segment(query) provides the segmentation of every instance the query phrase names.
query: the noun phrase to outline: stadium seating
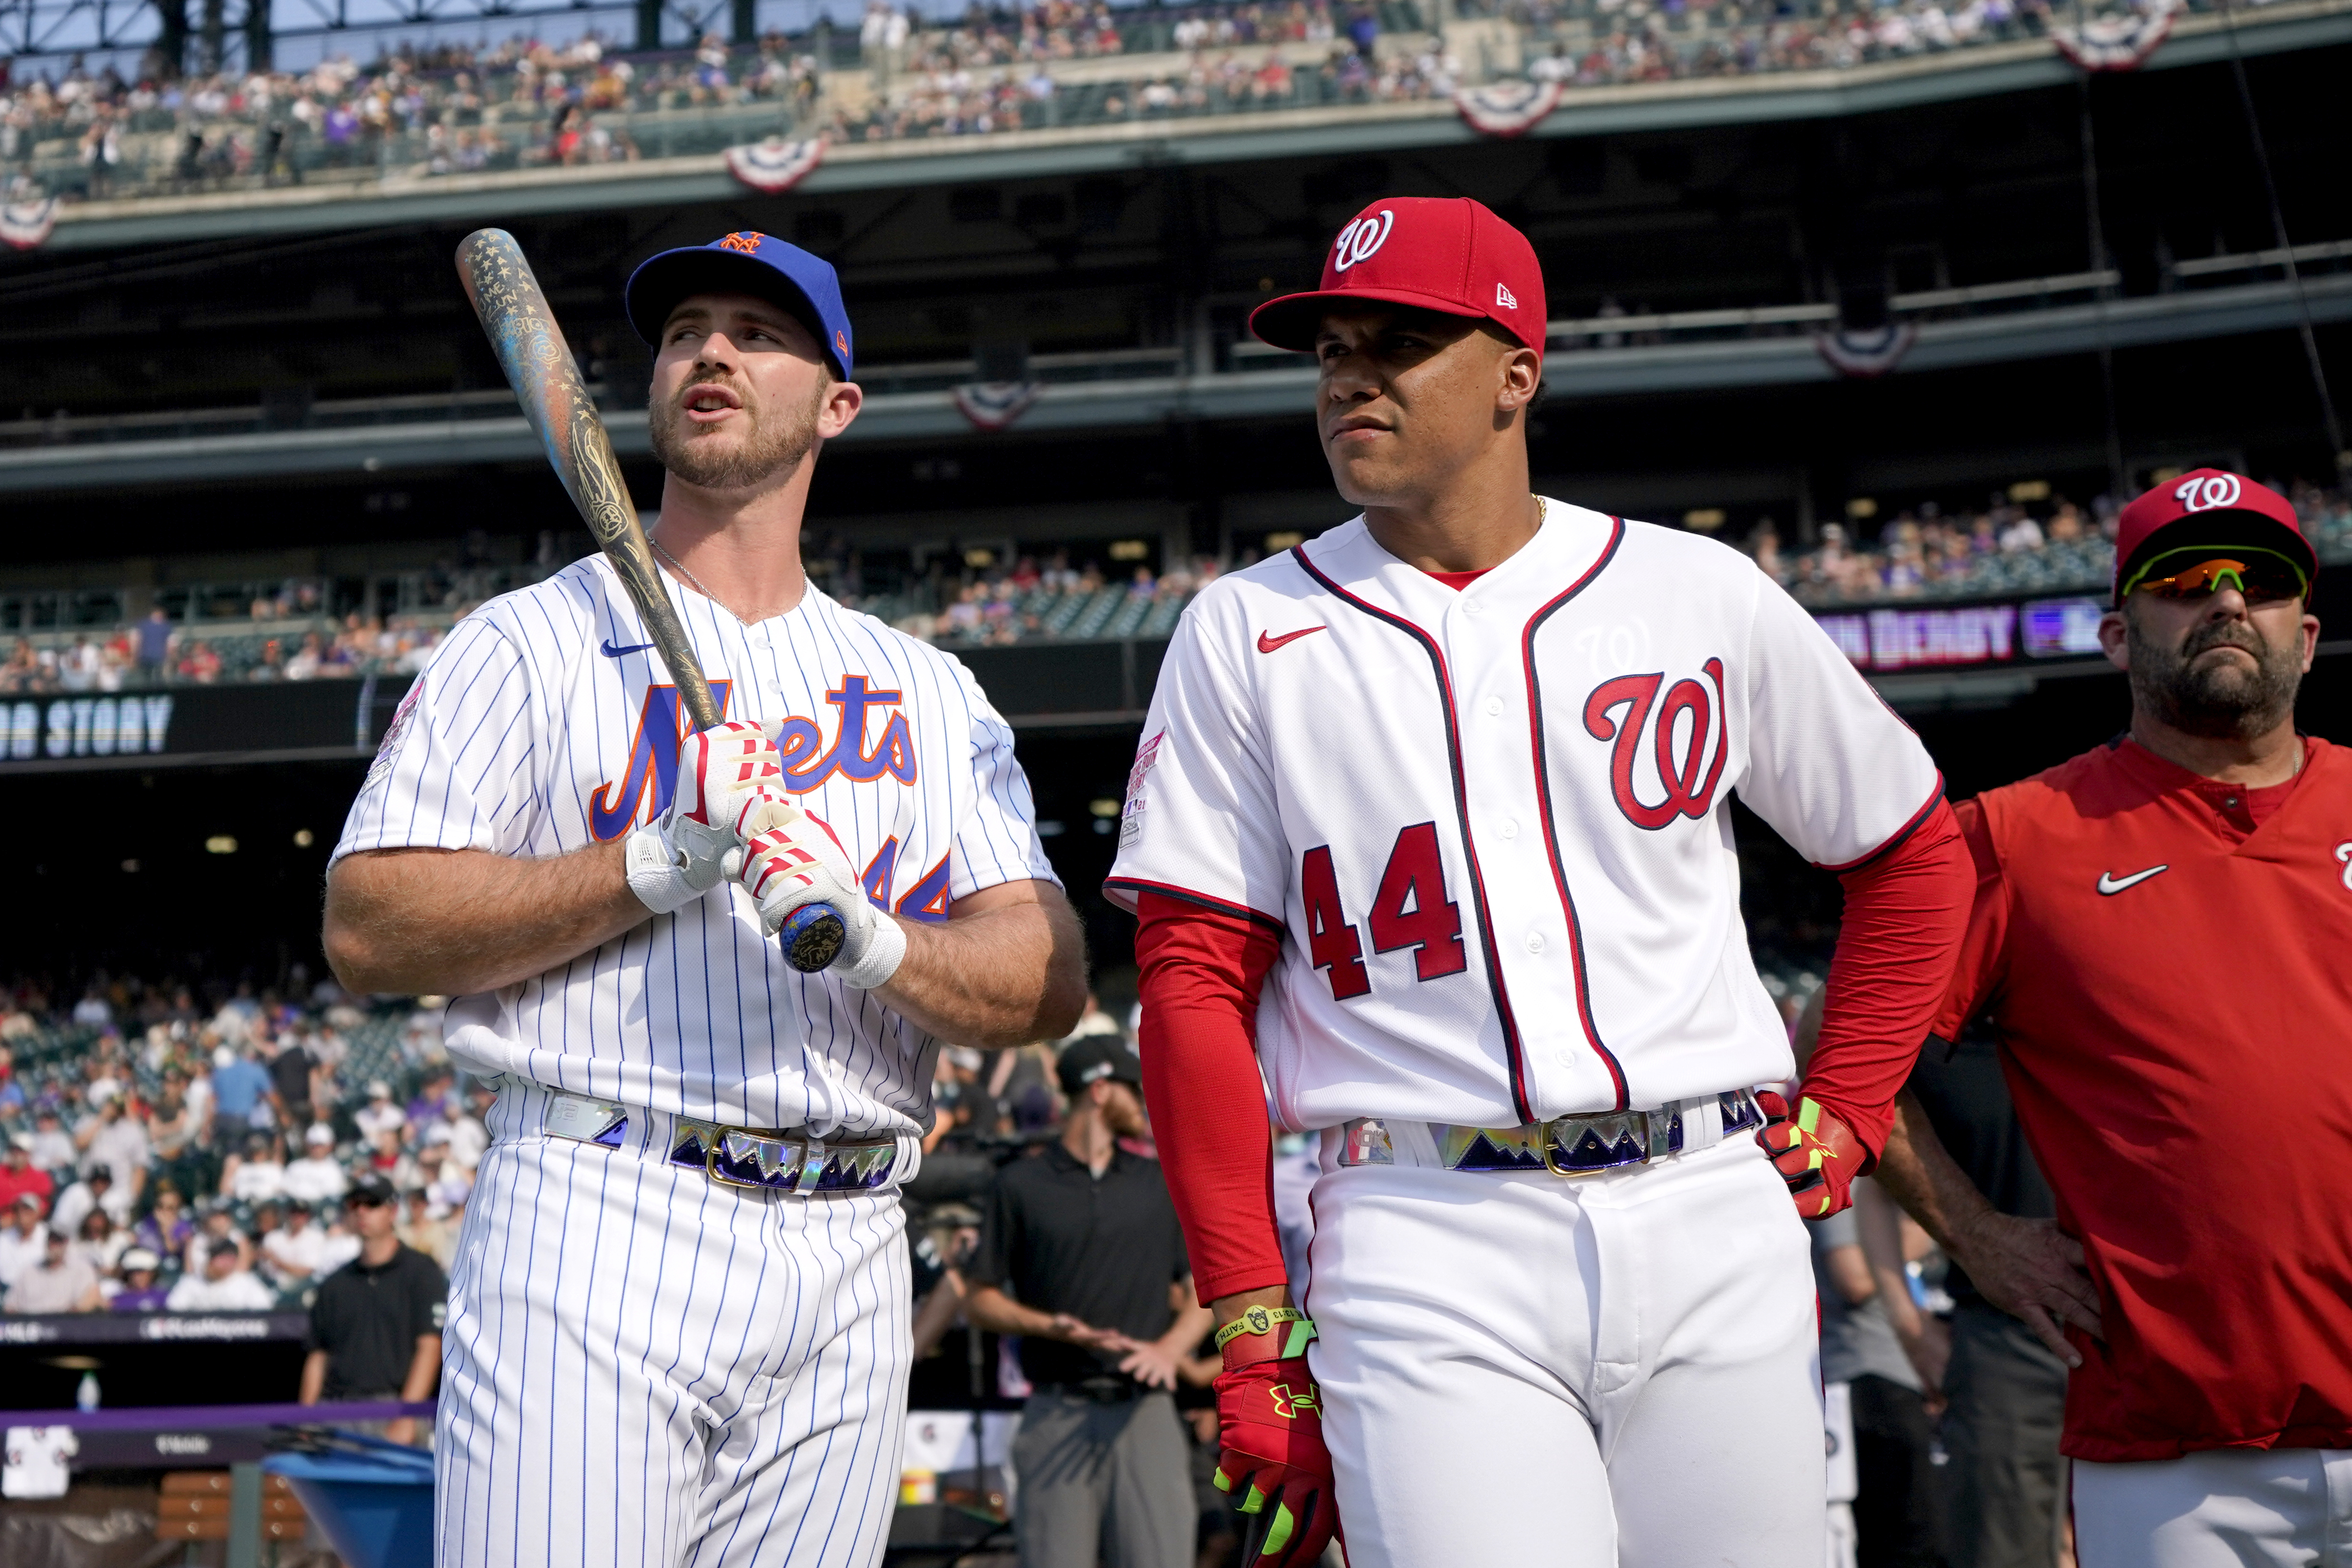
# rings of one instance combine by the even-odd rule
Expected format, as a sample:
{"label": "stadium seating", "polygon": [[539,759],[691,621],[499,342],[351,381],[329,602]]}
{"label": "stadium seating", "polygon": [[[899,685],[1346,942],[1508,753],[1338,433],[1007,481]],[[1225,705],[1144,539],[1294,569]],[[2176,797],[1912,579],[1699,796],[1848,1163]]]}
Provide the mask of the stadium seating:
{"label": "stadium seating", "polygon": [[[409,675],[455,621],[482,599],[537,580],[547,568],[529,566],[408,574],[439,594],[431,607],[383,618],[291,614],[293,600],[322,601],[331,586],[320,581],[175,593],[173,653],[160,677],[135,667],[132,628],[110,623],[25,632],[26,602],[0,594],[0,631],[19,630],[12,654],[0,663],[0,694],[137,688],[142,685]],[[1886,521],[1874,539],[1850,539],[1847,525],[1825,527],[1816,547],[1792,555],[1765,523],[1740,545],[1802,603],[1816,607],[2103,591],[2113,577],[2113,549],[2099,529],[2114,510],[2103,497],[2090,516],[2056,499],[2044,522],[2006,499],[1949,520],[1929,506]],[[840,595],[847,603],[914,636],[947,646],[1165,638],[1218,564],[1202,558],[1155,578],[1147,571],[1127,583],[1105,582],[1095,569],[970,573],[961,584],[911,583],[891,592]],[[2296,485],[2293,492],[2325,564],[2352,563],[2352,502],[2342,493]],[[189,618],[184,611],[224,596],[233,603],[253,596],[274,619]],[[843,580],[844,562],[811,560],[819,582]],[[81,595],[78,602],[116,609],[123,595]]]}
{"label": "stadium seating", "polygon": [[457,46],[383,57],[363,68],[335,58],[305,72],[166,79],[162,73],[22,73],[0,92],[0,169],[63,199],[168,194],[707,154],[772,135],[892,140],[1449,97],[1459,86],[1524,78],[1577,88],[1847,67],[1965,51],[2043,34],[2048,8],[2039,0],[1899,0],[1854,12],[1825,0],[1625,6],[1618,0],[1512,0],[1496,16],[1457,2],[1454,29],[1437,33],[1416,0],[1333,6],[1328,0],[1264,0],[1188,7],[1111,7],[1052,0],[1040,6],[856,34],[827,26],[739,48],[708,37],[698,50],[622,56],[590,37],[558,49],[520,38],[487,50]]}

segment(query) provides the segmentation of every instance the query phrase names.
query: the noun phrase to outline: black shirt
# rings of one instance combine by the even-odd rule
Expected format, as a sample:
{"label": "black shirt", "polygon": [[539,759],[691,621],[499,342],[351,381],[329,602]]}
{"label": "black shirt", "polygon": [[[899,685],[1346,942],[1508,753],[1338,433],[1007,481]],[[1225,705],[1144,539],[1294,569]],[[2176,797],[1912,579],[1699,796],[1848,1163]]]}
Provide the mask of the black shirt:
{"label": "black shirt", "polygon": [[405,1383],[421,1337],[442,1332],[448,1285],[443,1271],[431,1258],[402,1243],[391,1259],[377,1268],[358,1258],[331,1275],[320,1287],[312,1306],[306,1350],[324,1350],[330,1358],[322,1394],[328,1401],[377,1395],[396,1396]]}
{"label": "black shirt", "polygon": [[[2053,1197],[2026,1142],[2012,1105],[1994,1038],[1972,1029],[1956,1046],[1930,1037],[1906,1086],[1923,1107],[1937,1135],[1958,1165],[2000,1213],[2026,1219],[2054,1216]],[[1945,1286],[1956,1300],[1982,1300],[1963,1270],[1952,1265]]]}
{"label": "black shirt", "polygon": [[[1034,1156],[1015,1160],[1000,1173],[970,1272],[974,1283],[1005,1288],[1024,1305],[1048,1313],[1066,1312],[1094,1327],[1114,1329],[1139,1341],[1156,1339],[1174,1321],[1170,1287],[1191,1274],[1181,1232],[1159,1162],[1118,1149],[1098,1178],[1058,1142]],[[1115,1371],[1119,1358],[1055,1340],[1023,1339],[1022,1370],[1034,1385],[1074,1384]]]}
{"label": "black shirt", "polygon": [[311,1097],[310,1073],[316,1062],[306,1047],[297,1043],[271,1058],[268,1069],[276,1090],[281,1100],[289,1105],[309,1103]]}

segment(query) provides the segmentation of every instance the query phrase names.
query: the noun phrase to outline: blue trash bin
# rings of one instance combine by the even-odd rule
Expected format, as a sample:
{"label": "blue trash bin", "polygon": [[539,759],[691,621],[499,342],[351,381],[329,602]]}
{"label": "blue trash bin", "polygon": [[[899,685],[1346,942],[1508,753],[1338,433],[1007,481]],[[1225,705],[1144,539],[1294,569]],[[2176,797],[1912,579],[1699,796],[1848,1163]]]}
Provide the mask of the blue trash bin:
{"label": "blue trash bin", "polygon": [[310,1517],[316,1520],[348,1568],[429,1568],[433,1558],[434,1483],[432,1457],[425,1452],[356,1436],[357,1446],[328,1454],[286,1453],[265,1458],[264,1470],[285,1477]]}

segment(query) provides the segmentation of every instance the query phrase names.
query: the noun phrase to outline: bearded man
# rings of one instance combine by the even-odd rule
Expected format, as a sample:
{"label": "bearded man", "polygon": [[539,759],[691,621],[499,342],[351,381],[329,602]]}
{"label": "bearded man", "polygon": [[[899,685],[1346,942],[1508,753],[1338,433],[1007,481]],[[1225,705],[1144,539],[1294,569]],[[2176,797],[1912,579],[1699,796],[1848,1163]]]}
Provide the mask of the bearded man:
{"label": "bearded man", "polygon": [[2129,731],[2061,766],[1958,807],[1979,876],[1967,941],[1928,1051],[1981,1014],[1995,1033],[2021,1123],[2055,1198],[2053,1221],[2000,1215],[1955,1165],[1906,1092],[1877,1173],[1991,1302],[2018,1316],[2070,1365],[2062,1450],[2073,1459],[2072,1511],[2082,1568],[2214,1568],[2336,1562],[2352,1538],[2352,757],[2294,729],[2294,699],[2316,649],[2319,623],[2307,610],[2316,559],[2286,499],[2240,476],[2206,468],[2164,482],[2121,515],[2114,607],[2099,628],[2106,656],[2130,677]]}
{"label": "bearded man", "polygon": [[[919,1166],[940,1042],[993,1049],[1067,1034],[1085,1001],[1080,931],[1042,850],[1010,730],[956,659],[833,600],[802,574],[801,530],[815,461],[860,409],[850,322],[831,266],[770,236],[742,232],[647,259],[626,287],[628,316],[655,351],[648,424],[666,475],[653,544],[667,592],[728,722],[688,736],[675,682],[608,562],[599,553],[467,615],[441,644],[398,710],[329,870],[323,942],[338,975],[358,992],[445,994],[450,1057],[500,1086],[450,1278],[435,1446],[439,1568],[873,1568],[883,1557],[898,1477],[913,1307],[899,1188]],[[848,932],[834,966],[812,975],[790,968],[772,938],[796,906],[827,902]]]}

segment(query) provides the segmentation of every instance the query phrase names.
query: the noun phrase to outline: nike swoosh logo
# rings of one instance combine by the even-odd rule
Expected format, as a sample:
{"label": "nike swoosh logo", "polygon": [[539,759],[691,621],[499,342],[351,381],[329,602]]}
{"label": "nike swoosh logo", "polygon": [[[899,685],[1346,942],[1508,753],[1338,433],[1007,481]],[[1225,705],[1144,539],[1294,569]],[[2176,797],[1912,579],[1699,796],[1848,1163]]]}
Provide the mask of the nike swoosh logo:
{"label": "nike swoosh logo", "polygon": [[610,658],[620,658],[629,654],[651,648],[656,645],[652,641],[616,648],[608,638],[602,642],[601,650],[604,655]]}
{"label": "nike swoosh logo", "polygon": [[1257,649],[1263,654],[1269,654],[1299,638],[1328,628],[1324,626],[1318,625],[1276,637],[1267,632],[1262,630],[1257,639]]}
{"label": "nike swoosh logo", "polygon": [[2102,873],[2096,885],[2099,894],[2110,896],[2121,892],[2147,880],[2168,868],[2168,862],[2118,879],[2108,873]]}

